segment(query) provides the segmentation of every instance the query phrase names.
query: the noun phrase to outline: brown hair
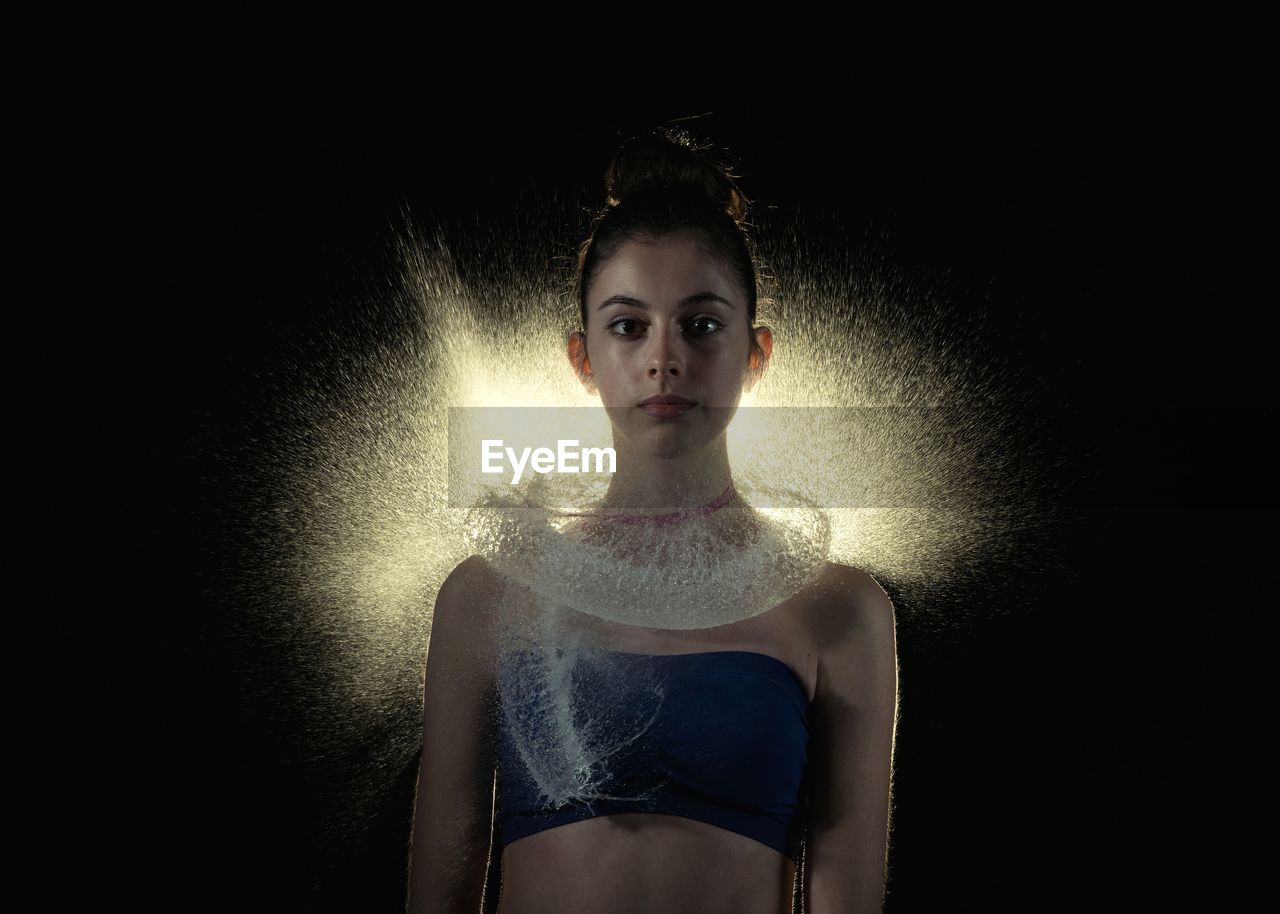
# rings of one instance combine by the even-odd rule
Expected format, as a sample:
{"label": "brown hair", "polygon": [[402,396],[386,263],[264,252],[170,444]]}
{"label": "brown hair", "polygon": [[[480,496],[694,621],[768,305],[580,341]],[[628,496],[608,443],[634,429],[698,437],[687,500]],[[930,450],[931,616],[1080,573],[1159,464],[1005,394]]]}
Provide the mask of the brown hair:
{"label": "brown hair", "polygon": [[746,218],[750,202],[738,187],[729,168],[706,155],[711,145],[698,143],[680,128],[661,127],[625,142],[608,166],[605,176],[607,203],[593,218],[587,237],[578,248],[573,284],[583,332],[587,325],[587,290],[604,264],[624,242],[637,239],[655,241],[676,233],[691,233],[711,256],[717,259],[736,277],[747,300],[750,326],[756,323],[758,302],[770,302],[763,292],[768,273],[760,261]]}

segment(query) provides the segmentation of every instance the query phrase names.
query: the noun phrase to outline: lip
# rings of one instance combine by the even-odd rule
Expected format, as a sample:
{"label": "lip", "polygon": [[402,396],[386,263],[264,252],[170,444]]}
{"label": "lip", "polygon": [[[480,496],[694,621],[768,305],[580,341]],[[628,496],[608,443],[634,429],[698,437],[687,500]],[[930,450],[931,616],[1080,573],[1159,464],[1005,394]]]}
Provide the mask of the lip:
{"label": "lip", "polygon": [[640,402],[637,406],[649,415],[657,417],[671,417],[680,415],[696,406],[696,402],[674,395],[667,394],[650,397]]}

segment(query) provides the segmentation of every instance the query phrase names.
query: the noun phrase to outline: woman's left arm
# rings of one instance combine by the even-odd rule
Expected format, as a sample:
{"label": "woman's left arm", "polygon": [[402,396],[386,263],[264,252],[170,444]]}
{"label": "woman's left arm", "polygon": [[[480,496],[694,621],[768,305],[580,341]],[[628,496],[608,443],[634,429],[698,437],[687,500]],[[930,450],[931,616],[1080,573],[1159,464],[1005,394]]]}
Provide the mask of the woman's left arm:
{"label": "woman's left arm", "polygon": [[837,590],[825,608],[819,628],[822,644],[816,693],[811,713],[811,746],[810,821],[805,854],[805,910],[814,914],[870,914],[882,911],[887,872],[894,747],[897,717],[898,675],[894,612],[890,598],[870,574],[843,565]]}

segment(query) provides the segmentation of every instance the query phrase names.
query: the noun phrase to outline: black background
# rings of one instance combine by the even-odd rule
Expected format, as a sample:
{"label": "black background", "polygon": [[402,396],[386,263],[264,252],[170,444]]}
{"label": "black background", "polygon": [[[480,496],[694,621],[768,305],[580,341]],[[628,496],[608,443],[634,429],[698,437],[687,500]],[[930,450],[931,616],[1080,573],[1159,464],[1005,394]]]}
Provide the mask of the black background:
{"label": "black background", "polygon": [[[1235,284],[1262,246],[1245,218],[1263,159],[1241,110],[1191,86],[1002,98],[857,99],[830,84],[819,99],[789,91],[742,100],[707,97],[603,106],[515,85],[498,96],[378,102],[368,94],[203,88],[184,94],[182,104],[131,111],[91,180],[104,196],[95,214],[130,240],[117,262],[133,279],[116,290],[129,306],[86,315],[95,462],[56,452],[53,468],[103,499],[83,525],[80,502],[29,503],[43,530],[93,545],[85,575],[130,595],[125,614],[97,614],[76,632],[93,657],[92,712],[78,726],[79,743],[102,751],[72,753],[70,777],[111,829],[82,866],[137,902],[189,910],[396,910],[395,821],[378,844],[344,860],[318,859],[308,849],[306,788],[290,783],[273,744],[236,705],[225,658],[196,635],[210,578],[209,531],[191,528],[189,505],[209,493],[195,477],[211,468],[184,450],[193,424],[235,426],[281,344],[329,318],[313,303],[350,301],[379,270],[390,219],[406,200],[417,214],[503,220],[523,187],[591,195],[618,139],[672,118],[711,112],[688,126],[738,155],[753,199],[835,212],[855,236],[874,239],[903,269],[988,306],[1001,344],[1055,402],[1163,406],[1161,433],[1112,446],[1102,463],[1108,491],[1142,490],[1143,507],[1093,504],[1069,537],[1070,579],[1037,578],[1035,612],[985,613],[999,593],[971,593],[969,611],[981,621],[951,635],[905,629],[900,635],[903,700],[888,911],[1081,911],[1229,903],[1258,856],[1236,830],[1237,807],[1252,790],[1252,763],[1234,710],[1241,698],[1236,641],[1248,627],[1261,572],[1249,555],[1261,484],[1251,443],[1259,425],[1264,338]],[[1130,425],[1132,412],[1083,422],[1081,454]],[[51,557],[36,570],[60,588],[59,564]]]}

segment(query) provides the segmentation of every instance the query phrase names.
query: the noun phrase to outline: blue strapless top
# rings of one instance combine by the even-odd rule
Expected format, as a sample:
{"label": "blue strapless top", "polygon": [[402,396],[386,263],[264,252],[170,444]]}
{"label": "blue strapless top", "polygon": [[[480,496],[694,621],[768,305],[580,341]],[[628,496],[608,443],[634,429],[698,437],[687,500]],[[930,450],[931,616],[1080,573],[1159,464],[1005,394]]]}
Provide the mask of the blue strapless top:
{"label": "blue strapless top", "polygon": [[[796,861],[804,828],[808,765],[809,701],[803,685],[786,663],[766,654],[739,650],[662,655],[603,652],[623,664],[611,681],[625,680],[625,664],[643,664],[647,675],[635,677],[637,682],[662,683],[662,700],[643,715],[649,726],[608,756],[608,778],[595,792],[611,797],[573,803],[558,810],[539,805],[540,792],[505,724],[500,726],[496,822],[498,847],[546,829],[609,814],[646,812],[677,815],[706,822],[762,842]],[[609,733],[610,721],[626,721],[616,733],[637,733],[635,707],[643,703],[642,687],[630,694],[624,682],[619,693],[591,713],[594,733]],[[573,680],[574,697],[592,694],[590,676]]]}

